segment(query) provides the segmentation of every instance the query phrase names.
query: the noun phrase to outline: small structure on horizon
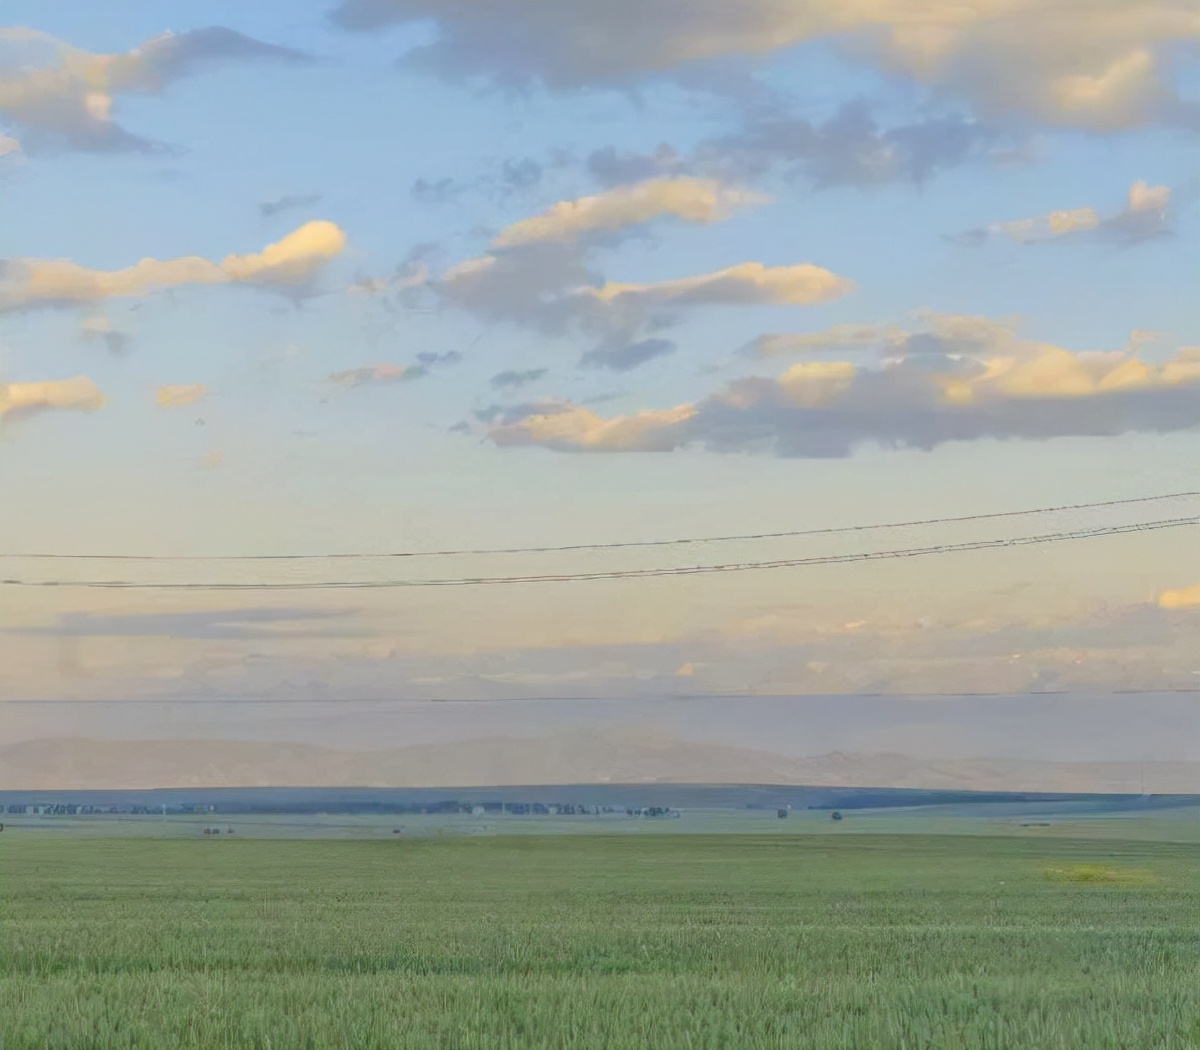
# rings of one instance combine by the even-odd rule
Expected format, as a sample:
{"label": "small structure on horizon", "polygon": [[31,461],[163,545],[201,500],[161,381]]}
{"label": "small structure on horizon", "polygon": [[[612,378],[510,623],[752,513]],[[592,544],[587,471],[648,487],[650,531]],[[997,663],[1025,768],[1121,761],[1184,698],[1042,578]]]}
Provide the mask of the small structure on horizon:
{"label": "small structure on horizon", "polygon": [[784,819],[788,818],[789,814],[789,808],[777,808],[777,819]]}

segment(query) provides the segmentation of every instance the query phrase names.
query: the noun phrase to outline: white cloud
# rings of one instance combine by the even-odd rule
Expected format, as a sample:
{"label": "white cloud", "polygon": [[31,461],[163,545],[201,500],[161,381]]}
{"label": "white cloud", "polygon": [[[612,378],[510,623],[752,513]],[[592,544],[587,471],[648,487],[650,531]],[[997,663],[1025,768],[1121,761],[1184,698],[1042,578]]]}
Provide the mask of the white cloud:
{"label": "white cloud", "polygon": [[72,47],[48,34],[25,28],[0,29],[0,59],[10,72],[0,78],[0,113],[30,131],[32,137],[47,137],[80,151],[158,150],[162,146],[131,133],[113,120],[114,97],[126,94],[156,95],[175,80],[222,61],[271,59],[295,63],[308,60],[302,53],[258,41],[226,28],[212,27],[178,34],[164,33],[123,54],[98,54]]}
{"label": "white cloud", "polygon": [[79,375],[71,379],[16,383],[0,383],[0,417],[18,417],[48,410],[66,410],[93,411],[103,406],[104,398],[92,380]]}
{"label": "white cloud", "polygon": [[602,193],[557,203],[538,215],[516,222],[500,232],[491,244],[494,250],[548,241],[556,242],[575,241],[588,234],[605,233],[643,224],[658,217],[672,216],[689,222],[707,224],[727,219],[736,206],[764,203],[768,198],[760,194],[722,186],[716,180],[685,178],[657,179],[613,188]]}
{"label": "white cloud", "polygon": [[0,311],[41,306],[94,302],[111,298],[142,296],[158,290],[196,285],[242,284],[268,288],[300,290],[345,247],[345,234],[332,222],[318,221],[307,223],[257,254],[226,256],[219,264],[195,255],[166,260],[147,258],[121,270],[96,270],[65,259],[42,259],[22,258],[5,261],[0,268]]}
{"label": "white cloud", "polygon": [[981,114],[1016,114],[1053,125],[1106,132],[1158,123],[1195,123],[1193,108],[1181,101],[1172,78],[1200,29],[1200,13],[1190,0],[1131,0],[1082,6],[1075,0],[983,0],[968,4],[936,0],[740,0],[736,3],[704,3],[693,0],[641,0],[633,26],[625,5],[578,0],[537,3],[513,0],[342,0],[332,17],[346,29],[368,30],[392,23],[431,19],[439,29],[435,42],[411,53],[409,62],[448,75],[488,78],[500,84],[536,80],[553,89],[626,84],[646,77],[686,70],[708,60],[734,56],[765,56],[807,41],[829,39],[847,58],[969,100]]}

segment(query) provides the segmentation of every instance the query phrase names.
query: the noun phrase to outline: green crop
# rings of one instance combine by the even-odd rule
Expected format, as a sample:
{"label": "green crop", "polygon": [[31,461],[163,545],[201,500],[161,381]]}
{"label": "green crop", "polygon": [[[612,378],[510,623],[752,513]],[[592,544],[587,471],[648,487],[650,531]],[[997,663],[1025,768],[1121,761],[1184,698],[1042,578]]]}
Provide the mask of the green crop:
{"label": "green crop", "polygon": [[224,1048],[403,1050],[786,1048],[809,1050],[1189,1050],[1200,1044],[1200,892],[1196,845],[1163,843],[907,835],[512,837],[375,841],[68,839],[29,834],[0,842],[2,1044],[5,1050],[220,1050]]}

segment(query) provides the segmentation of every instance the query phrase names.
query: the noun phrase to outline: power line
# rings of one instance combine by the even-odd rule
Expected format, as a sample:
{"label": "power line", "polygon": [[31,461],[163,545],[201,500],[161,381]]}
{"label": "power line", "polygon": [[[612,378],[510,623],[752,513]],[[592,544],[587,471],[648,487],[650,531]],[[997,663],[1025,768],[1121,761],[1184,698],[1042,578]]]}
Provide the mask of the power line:
{"label": "power line", "polygon": [[144,582],[125,580],[50,580],[0,579],[0,585],[31,587],[162,590],[248,591],[388,589],[433,587],[453,587],[637,579],[775,569],[905,558],[957,552],[1052,543],[1159,530],[1200,524],[1200,517],[1185,517],[1011,538],[1003,538],[891,550],[761,561],[556,574],[419,579],[258,582]]}
{"label": "power line", "polygon": [[1015,518],[1149,503],[1200,496],[1200,490],[1126,499],[1110,500],[1011,511],[826,528],[657,540],[498,548],[473,548],[386,552],[375,554],[360,552],[339,552],[315,554],[179,555],[19,553],[0,555],[4,558],[26,560],[77,560],[151,562],[203,561],[208,562],[302,561],[526,554],[678,546],[725,542],[739,542],[830,535]]}

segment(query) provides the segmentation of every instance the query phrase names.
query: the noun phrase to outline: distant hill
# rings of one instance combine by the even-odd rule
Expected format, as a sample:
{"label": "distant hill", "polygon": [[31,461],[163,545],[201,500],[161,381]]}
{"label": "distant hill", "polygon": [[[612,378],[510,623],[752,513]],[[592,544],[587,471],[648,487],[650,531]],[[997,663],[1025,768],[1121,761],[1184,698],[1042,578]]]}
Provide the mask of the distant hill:
{"label": "distant hill", "polygon": [[446,744],[412,746],[373,751],[347,751],[306,745],[204,740],[115,741],[79,738],[39,739],[0,747],[0,790],[115,789],[223,787],[473,787],[552,784],[760,784],[974,791],[1134,794],[1144,790],[1158,794],[1200,793],[1200,763],[1074,762],[1054,762],[999,759],[924,760],[898,754],[835,753],[797,759],[757,750],[630,731],[569,731],[538,737],[497,737]]}

